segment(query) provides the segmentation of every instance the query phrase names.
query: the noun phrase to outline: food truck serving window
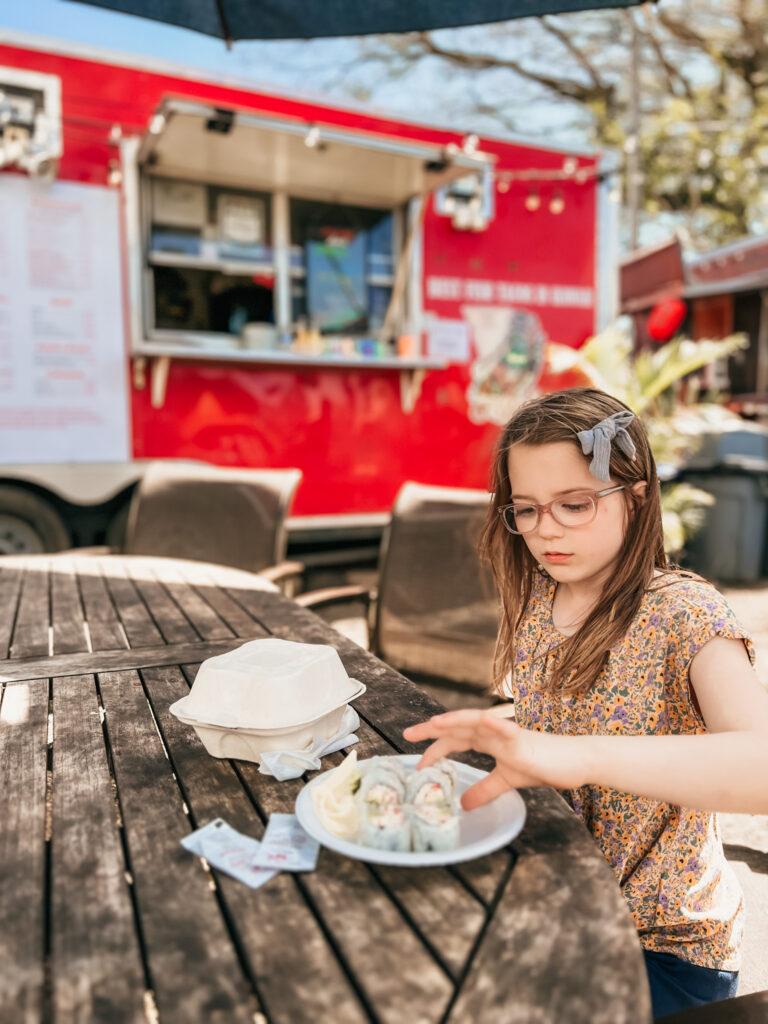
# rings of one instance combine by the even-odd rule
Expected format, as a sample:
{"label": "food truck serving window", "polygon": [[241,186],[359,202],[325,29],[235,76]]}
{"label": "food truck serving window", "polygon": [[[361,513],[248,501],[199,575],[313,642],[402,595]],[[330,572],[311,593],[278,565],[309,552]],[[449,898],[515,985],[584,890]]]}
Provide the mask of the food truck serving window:
{"label": "food truck serving window", "polygon": [[318,202],[312,200],[290,199],[291,242],[292,312],[295,323],[304,321],[323,332],[341,331],[364,332],[381,328],[389,301],[394,277],[393,211]]}
{"label": "food truck serving window", "polygon": [[480,156],[463,154],[456,146],[449,156],[435,146],[292,120],[282,121],[250,113],[219,110],[184,101],[168,101],[152,120],[137,156],[142,226],[144,331],[146,344],[163,343],[200,349],[270,349],[347,355],[392,353],[398,331],[408,330],[405,302],[396,323],[389,309],[392,295],[408,292],[395,284],[410,200],[483,164]]}
{"label": "food truck serving window", "polygon": [[[247,323],[274,323],[274,267],[270,217],[271,196],[267,193],[211,186],[202,183],[155,178],[150,180],[148,189],[150,210],[149,260],[154,308],[153,327],[159,330],[206,333],[241,337]],[[224,344],[224,339],[210,338],[211,346]]]}

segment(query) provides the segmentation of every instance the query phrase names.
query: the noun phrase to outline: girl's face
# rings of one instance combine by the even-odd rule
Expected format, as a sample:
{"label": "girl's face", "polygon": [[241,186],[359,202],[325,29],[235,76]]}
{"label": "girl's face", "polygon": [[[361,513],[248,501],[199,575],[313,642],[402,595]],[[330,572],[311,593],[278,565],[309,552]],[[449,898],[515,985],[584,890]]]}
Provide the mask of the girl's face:
{"label": "girl's face", "polygon": [[[543,566],[551,577],[562,583],[581,585],[601,586],[610,576],[622,545],[627,523],[626,493],[618,491],[598,499],[596,516],[591,523],[574,527],[563,526],[548,512],[541,513],[537,527],[521,536],[534,559]],[[544,505],[572,491],[595,492],[609,488],[614,483],[604,483],[590,474],[587,460],[574,445],[565,442],[538,445],[524,444],[512,445],[508,457],[508,469],[511,486],[511,501],[525,500]]]}

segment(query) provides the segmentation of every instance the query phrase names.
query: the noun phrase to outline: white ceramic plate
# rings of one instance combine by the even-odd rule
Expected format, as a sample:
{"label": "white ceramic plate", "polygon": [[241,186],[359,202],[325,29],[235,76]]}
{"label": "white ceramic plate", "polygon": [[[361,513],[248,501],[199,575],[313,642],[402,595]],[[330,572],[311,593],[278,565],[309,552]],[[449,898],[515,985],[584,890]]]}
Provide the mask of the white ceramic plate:
{"label": "white ceramic plate", "polygon": [[[326,776],[327,772],[319,775],[303,787],[297,798],[295,809],[299,822],[307,833],[322,845],[346,856],[371,863],[416,867],[433,866],[462,862],[484,856],[506,845],[520,832],[525,821],[526,811],[523,799],[516,790],[508,791],[489,804],[469,812],[461,811],[459,847],[449,851],[403,852],[379,850],[340,838],[327,830],[315,815],[310,789]],[[462,793],[488,773],[457,762],[452,762],[458,770],[458,794]],[[414,769],[421,755],[399,755],[399,759],[407,771]],[[367,763],[361,760],[360,767]]]}

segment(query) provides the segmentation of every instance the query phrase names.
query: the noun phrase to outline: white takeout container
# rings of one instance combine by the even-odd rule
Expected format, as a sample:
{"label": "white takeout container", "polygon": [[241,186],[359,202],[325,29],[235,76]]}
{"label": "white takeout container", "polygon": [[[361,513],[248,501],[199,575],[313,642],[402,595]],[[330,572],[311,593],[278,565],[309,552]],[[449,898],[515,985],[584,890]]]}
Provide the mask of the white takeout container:
{"label": "white takeout container", "polygon": [[[316,739],[330,739],[339,731],[347,707],[345,703],[326,714],[302,725],[279,729],[262,730],[245,728],[231,728],[213,725],[186,718],[172,707],[173,713],[183,722],[193,727],[208,753],[215,757],[260,762],[262,753],[273,751],[299,751],[309,749]],[[358,683],[359,690],[354,696],[359,696],[367,690],[364,684]]]}
{"label": "white takeout container", "polygon": [[328,645],[298,643],[273,638],[250,641],[234,651],[211,658],[202,663],[189,694],[174,703],[169,710],[183,722],[194,727],[209,753],[215,756],[256,760],[263,750],[299,750],[307,747],[317,738],[331,738],[339,728],[348,702],[362,695],[367,687],[349,677],[335,649]]}

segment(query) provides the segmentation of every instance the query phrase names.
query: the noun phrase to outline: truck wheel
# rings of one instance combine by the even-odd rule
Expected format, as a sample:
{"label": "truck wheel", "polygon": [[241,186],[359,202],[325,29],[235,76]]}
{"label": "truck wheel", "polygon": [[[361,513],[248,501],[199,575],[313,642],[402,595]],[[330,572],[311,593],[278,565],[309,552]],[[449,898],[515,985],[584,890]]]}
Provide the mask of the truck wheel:
{"label": "truck wheel", "polygon": [[61,550],[71,546],[71,538],[68,530],[55,508],[41,497],[17,487],[0,485],[0,554],[34,554]]}

